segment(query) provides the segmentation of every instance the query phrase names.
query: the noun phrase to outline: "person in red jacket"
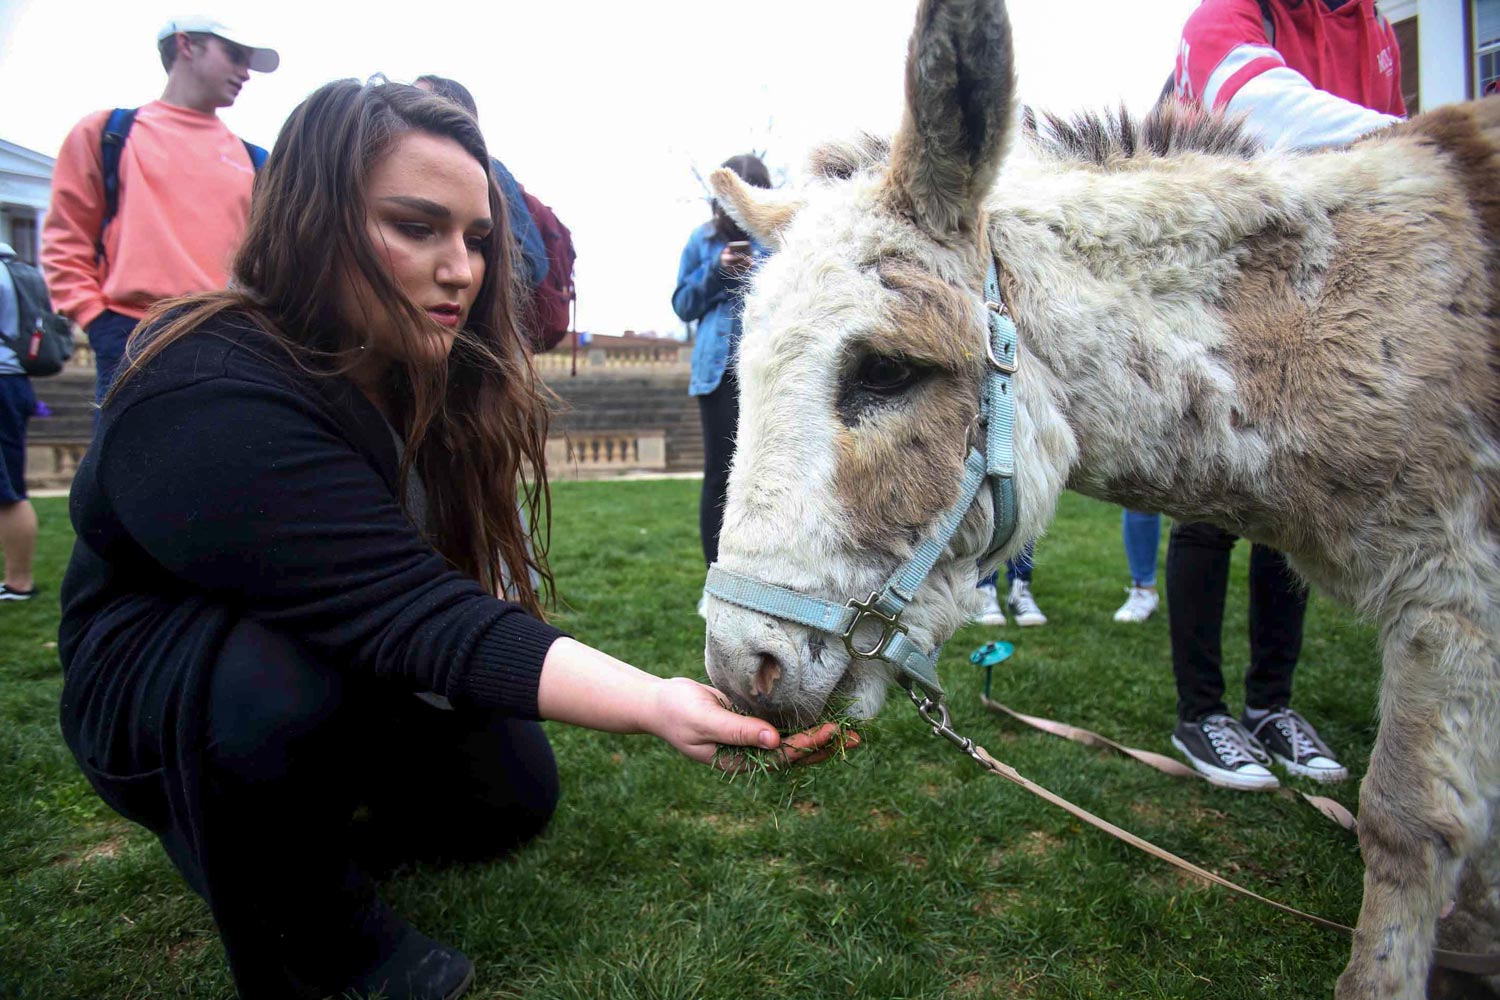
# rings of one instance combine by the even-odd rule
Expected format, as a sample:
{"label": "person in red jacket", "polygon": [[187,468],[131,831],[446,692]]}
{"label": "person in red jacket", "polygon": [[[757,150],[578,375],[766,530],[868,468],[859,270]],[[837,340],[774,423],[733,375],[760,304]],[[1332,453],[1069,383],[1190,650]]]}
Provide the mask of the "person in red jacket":
{"label": "person in red jacket", "polygon": [[1393,29],[1370,0],[1205,0],[1184,25],[1175,68],[1175,95],[1180,99],[1231,115],[1243,113],[1248,131],[1267,144],[1305,149],[1344,145],[1371,131],[1393,123],[1407,114],[1401,90],[1400,51]]}
{"label": "person in red jacket", "polygon": [[[1309,150],[1343,145],[1404,117],[1399,48],[1392,28],[1370,0],[1206,0],[1185,22],[1173,77],[1177,97],[1226,114],[1243,116],[1247,130],[1269,146]],[[1342,780],[1349,774],[1311,724],[1290,707],[1293,674],[1300,654],[1307,595],[1277,550],[1254,544],[1250,560],[1250,655],[1243,717],[1236,719],[1225,706],[1221,632],[1231,555],[1237,536],[1209,523],[1178,523],[1171,532],[1166,562],[1166,583],[1173,666],[1178,695],[1178,720],[1171,740],[1192,766],[1216,785],[1247,790],[1274,789],[1273,758],[1292,774],[1325,782]]]}

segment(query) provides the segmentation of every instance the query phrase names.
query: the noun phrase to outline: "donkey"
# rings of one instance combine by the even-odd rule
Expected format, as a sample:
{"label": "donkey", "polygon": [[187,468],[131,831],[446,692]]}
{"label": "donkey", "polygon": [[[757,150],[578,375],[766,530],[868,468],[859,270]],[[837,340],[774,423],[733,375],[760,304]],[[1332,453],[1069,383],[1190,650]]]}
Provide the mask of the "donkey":
{"label": "donkey", "polygon": [[[816,151],[805,188],[794,193],[753,190],[722,169],[711,178],[717,198],[745,228],[777,249],[754,276],[740,352],[741,417],[719,556],[724,570],[837,603],[872,593],[954,503],[988,366],[984,280],[991,258],[1020,341],[1014,383],[1017,529],[983,571],[1041,532],[1063,487],[1117,503],[1215,523],[1286,552],[1305,579],[1379,621],[1383,655],[1379,732],[1360,794],[1359,838],[1366,865],[1362,910],[1337,997],[1421,998],[1440,931],[1445,946],[1484,951],[1500,939],[1492,811],[1500,792],[1500,195],[1500,99],[1439,109],[1333,153],[1260,150],[1234,123],[1173,106],[1137,122],[1120,115],[1037,121],[1031,141],[1018,141],[1010,27],[1002,0],[924,0],[909,47],[904,118],[890,144],[867,137]],[[711,680],[740,704],[783,725],[803,724],[835,693],[866,715],[878,712],[894,672],[887,662],[857,657],[820,631],[711,597],[705,655]],[[903,616],[909,639],[930,649],[950,637],[971,614],[977,564],[991,538],[995,502],[982,490]],[[1458,913],[1438,923],[1446,902],[1458,897]]]}

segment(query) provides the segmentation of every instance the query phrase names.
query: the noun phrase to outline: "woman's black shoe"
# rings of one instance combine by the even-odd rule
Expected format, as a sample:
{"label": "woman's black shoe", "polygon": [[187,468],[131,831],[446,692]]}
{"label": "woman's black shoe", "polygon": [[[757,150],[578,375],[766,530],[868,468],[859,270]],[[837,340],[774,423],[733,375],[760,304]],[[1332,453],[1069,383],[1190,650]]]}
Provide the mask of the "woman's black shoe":
{"label": "woman's black shoe", "polygon": [[362,997],[379,995],[383,1000],[453,1000],[467,991],[474,978],[474,965],[462,952],[437,942],[408,925],[403,929],[392,950],[372,968],[359,975],[346,989],[344,993]]}

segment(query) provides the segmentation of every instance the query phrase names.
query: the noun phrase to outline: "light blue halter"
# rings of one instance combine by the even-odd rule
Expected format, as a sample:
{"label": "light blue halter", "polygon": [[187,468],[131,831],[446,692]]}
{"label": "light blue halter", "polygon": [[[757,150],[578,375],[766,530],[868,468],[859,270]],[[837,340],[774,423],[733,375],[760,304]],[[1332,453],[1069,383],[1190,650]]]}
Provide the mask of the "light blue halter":
{"label": "light blue halter", "polygon": [[[915,686],[933,705],[941,702],[942,690],[936,668],[941,647],[923,651],[910,637],[900,617],[957,531],[986,481],[992,486],[995,516],[993,534],[984,558],[991,558],[1014,534],[1017,521],[1013,452],[1014,400],[1011,377],[1016,370],[1016,328],[1002,302],[996,265],[991,257],[985,284],[989,324],[987,348],[988,373],[978,419],[987,428],[985,453],[969,449],[957,500],[941,517],[934,532],[890,578],[864,601],[851,599],[842,606],[712,566],[708,572],[705,588],[709,595],[740,607],[789,621],[841,638],[851,658],[885,660],[895,665],[902,684],[910,690]],[[859,644],[854,633],[863,626],[872,639]]]}

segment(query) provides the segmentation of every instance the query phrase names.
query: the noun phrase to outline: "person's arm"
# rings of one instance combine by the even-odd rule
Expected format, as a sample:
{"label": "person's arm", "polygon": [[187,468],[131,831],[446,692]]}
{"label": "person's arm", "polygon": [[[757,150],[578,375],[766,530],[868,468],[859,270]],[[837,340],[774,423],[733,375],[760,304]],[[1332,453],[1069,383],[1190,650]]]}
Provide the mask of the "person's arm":
{"label": "person's arm", "polygon": [[1246,129],[1267,145],[1277,145],[1294,149],[1311,149],[1346,145],[1368,133],[1400,121],[1400,117],[1377,112],[1314,87],[1306,77],[1284,65],[1259,73],[1246,81],[1224,105],[1229,114],[1245,113]]}
{"label": "person's arm", "polygon": [[[541,677],[538,702],[542,717],[607,732],[653,734],[696,762],[711,763],[720,744],[784,750],[786,763],[815,763],[825,758],[838,727],[830,723],[782,739],[779,733],[765,721],[728,710],[725,697],[714,689],[685,677],[659,678],[569,638],[561,638],[550,648]],[[857,734],[849,733],[846,746],[858,745]]]}
{"label": "person's arm", "polygon": [[782,742],[776,730],[763,720],[729,711],[723,704],[723,696],[710,688],[684,677],[660,678],[569,638],[562,638],[549,649],[540,679],[538,703],[540,717],[613,733],[648,733],[659,737],[689,758],[706,763],[711,761],[719,744],[775,748]]}
{"label": "person's arm", "polygon": [[672,297],[673,309],[683,322],[693,322],[702,318],[714,304],[724,299],[730,292],[730,280],[719,267],[719,255],[707,252],[712,245],[696,230],[684,248],[680,261],[678,281]]}
{"label": "person's arm", "polygon": [[[1289,67],[1268,38],[1257,0],[1208,0],[1195,11],[1184,26],[1176,69],[1178,96],[1199,102],[1207,109],[1244,117],[1246,131],[1267,145],[1306,149],[1347,144],[1360,136],[1398,121],[1397,116],[1370,109],[1316,87],[1307,77]],[[1363,52],[1351,58],[1364,58]]]}
{"label": "person's arm", "polygon": [[50,203],[42,234],[41,265],[55,309],[85,329],[107,306],[102,290],[103,276],[94,250],[103,220],[103,181],[99,144],[108,111],[81,120],[67,136],[58,155],[53,172]]}

